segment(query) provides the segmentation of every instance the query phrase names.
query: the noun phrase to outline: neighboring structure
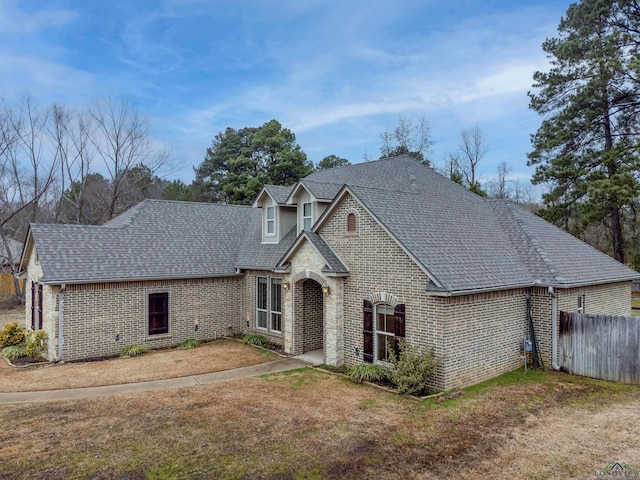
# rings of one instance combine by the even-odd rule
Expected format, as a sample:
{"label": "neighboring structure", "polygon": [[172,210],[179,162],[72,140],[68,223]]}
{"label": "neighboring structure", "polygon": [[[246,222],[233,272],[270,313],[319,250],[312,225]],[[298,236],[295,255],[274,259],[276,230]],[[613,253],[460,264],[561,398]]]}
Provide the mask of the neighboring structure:
{"label": "neighboring structure", "polygon": [[23,244],[12,239],[7,239],[10,255],[7,255],[6,246],[2,240],[0,240],[0,295],[13,295],[17,294],[14,273],[19,271],[20,262],[23,246]]}
{"label": "neighboring structure", "polygon": [[447,389],[475,383],[520,366],[521,345],[528,332],[527,297],[544,363],[552,365],[559,310],[628,315],[630,310],[631,281],[640,275],[538,217],[509,202],[480,198],[406,155],[313,173],[290,187],[265,186],[252,207],[146,200],[103,226],[31,224],[21,265],[26,276],[27,324],[48,331],[50,359],[76,360],[117,354],[122,346],[139,343],[153,348],[177,344],[190,337],[207,339],[254,330],[281,344],[292,355],[323,348],[325,362],[331,365],[384,362],[399,337],[420,346],[432,346],[442,360],[431,387]]}

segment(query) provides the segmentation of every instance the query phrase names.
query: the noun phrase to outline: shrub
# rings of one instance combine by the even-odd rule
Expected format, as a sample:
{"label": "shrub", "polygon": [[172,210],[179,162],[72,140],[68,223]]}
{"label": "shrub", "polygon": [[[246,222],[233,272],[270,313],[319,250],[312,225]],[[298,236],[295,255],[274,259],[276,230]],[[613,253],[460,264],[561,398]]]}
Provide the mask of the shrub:
{"label": "shrub", "polygon": [[245,334],[242,339],[245,344],[264,346],[270,345],[272,343],[268,339],[261,335],[253,333],[249,334]]}
{"label": "shrub", "polygon": [[42,358],[47,346],[47,335],[45,331],[41,330],[34,331],[30,330],[26,335],[25,349],[27,356],[31,358],[35,359]]}
{"label": "shrub", "polygon": [[28,356],[26,350],[25,346],[21,345],[14,345],[5,347],[2,351],[2,355],[6,358],[10,360],[21,358]]}
{"label": "shrub", "polygon": [[5,325],[4,329],[0,331],[0,347],[4,347],[18,345],[22,343],[25,339],[25,332],[23,328],[19,326],[18,322],[13,322]]}
{"label": "shrub", "polygon": [[146,347],[139,345],[130,345],[122,348],[119,353],[120,357],[132,357],[144,354],[148,352],[148,350]]}
{"label": "shrub", "polygon": [[350,370],[347,374],[351,381],[357,383],[361,383],[364,381],[376,383],[384,383],[390,380],[390,372],[388,368],[382,365],[366,364],[359,364]]}
{"label": "shrub", "polygon": [[395,385],[400,393],[412,395],[422,395],[428,393],[427,383],[440,361],[436,358],[434,349],[419,349],[402,339],[399,342],[399,356],[390,356],[390,361],[393,366],[391,373],[391,380]]}
{"label": "shrub", "polygon": [[180,348],[186,349],[195,348],[199,347],[201,345],[201,341],[197,339],[193,338],[192,338],[184,340],[180,345]]}

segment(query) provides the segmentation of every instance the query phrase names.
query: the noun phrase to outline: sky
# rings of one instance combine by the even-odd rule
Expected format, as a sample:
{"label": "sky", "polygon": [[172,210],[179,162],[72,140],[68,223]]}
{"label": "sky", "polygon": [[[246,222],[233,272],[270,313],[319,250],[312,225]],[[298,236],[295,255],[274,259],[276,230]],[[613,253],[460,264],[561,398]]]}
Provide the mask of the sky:
{"label": "sky", "polygon": [[428,157],[437,165],[460,144],[460,128],[480,127],[489,149],[479,168],[483,181],[490,181],[500,162],[508,162],[513,179],[530,179],[534,169],[526,165],[531,135],[538,129],[542,119],[528,108],[533,72],[548,69],[548,60],[541,47],[544,40],[556,34],[558,23],[572,1],[566,0],[338,0],[132,0],[128,1],[0,0],[0,95],[13,99],[29,93],[42,106],[55,102],[82,107],[100,97],[128,97],[150,121],[153,140],[170,148],[175,165],[171,177],[190,183],[216,133],[228,128],[259,126],[273,118],[294,132],[301,148],[315,164],[331,153],[357,163],[379,157],[382,132],[393,129],[401,115],[416,122],[423,115],[431,126],[433,147]]}

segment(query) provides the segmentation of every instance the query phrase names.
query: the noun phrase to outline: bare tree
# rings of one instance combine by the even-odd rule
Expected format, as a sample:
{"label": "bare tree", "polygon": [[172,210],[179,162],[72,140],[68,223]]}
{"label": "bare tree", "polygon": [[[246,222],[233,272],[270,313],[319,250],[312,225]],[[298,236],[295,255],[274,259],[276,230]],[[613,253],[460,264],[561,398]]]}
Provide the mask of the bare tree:
{"label": "bare tree", "polygon": [[165,150],[157,150],[150,139],[148,123],[139,113],[137,107],[124,98],[117,100],[111,99],[99,100],[89,111],[92,118],[95,123],[95,134],[91,136],[97,155],[108,173],[108,179],[111,185],[110,197],[104,201],[108,220],[130,206],[124,200],[133,188],[138,186],[131,182],[129,172],[135,167],[145,166],[153,172],[157,172],[168,165],[169,153]]}
{"label": "bare tree", "polygon": [[484,134],[476,124],[474,128],[468,129],[462,128],[460,134],[461,141],[458,148],[460,164],[459,164],[461,171],[465,178],[465,182],[469,185],[475,185],[479,183],[478,174],[478,166],[484,158],[488,150],[488,145]]}
{"label": "bare tree", "polygon": [[511,182],[508,177],[512,170],[510,166],[505,161],[498,163],[496,179],[489,184],[488,191],[490,197],[502,199],[507,199],[512,197],[510,184]]}
{"label": "bare tree", "polygon": [[[29,222],[40,220],[39,204],[46,196],[54,181],[57,164],[55,158],[49,161],[45,160],[44,126],[48,114],[37,107],[30,97],[25,97],[18,111],[11,109],[5,103],[0,114],[0,237],[8,258],[12,258],[9,246],[9,237],[20,237],[24,232],[24,228]],[[18,297],[23,298],[18,279],[14,277],[15,289]],[[12,272],[16,274],[14,264],[11,263]]]}
{"label": "bare tree", "polygon": [[381,134],[382,145],[380,146],[381,157],[387,157],[397,155],[406,154],[414,157],[426,164],[430,163],[426,155],[430,153],[433,142],[431,138],[431,128],[425,117],[421,116],[416,123],[407,117],[401,115],[395,128],[391,131],[386,131]]}

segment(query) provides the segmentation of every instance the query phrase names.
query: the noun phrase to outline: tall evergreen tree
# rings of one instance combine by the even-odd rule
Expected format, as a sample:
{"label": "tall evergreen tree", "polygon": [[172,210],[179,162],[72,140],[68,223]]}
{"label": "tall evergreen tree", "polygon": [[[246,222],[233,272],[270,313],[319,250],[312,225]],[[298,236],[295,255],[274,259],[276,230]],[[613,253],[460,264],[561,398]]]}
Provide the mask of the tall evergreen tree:
{"label": "tall evergreen tree", "polygon": [[265,184],[290,185],[312,172],[313,166],[295,140],[295,135],[274,119],[259,127],[248,127],[237,130],[230,128],[217,134],[202,163],[196,170],[196,178],[192,186],[192,193],[195,199],[207,201],[227,201],[234,204],[250,204]]}
{"label": "tall evergreen tree", "polygon": [[623,209],[632,203],[638,192],[638,144],[640,129],[640,93],[638,79],[638,50],[639,30],[632,28],[623,29],[620,24],[639,26],[629,13],[638,14],[636,2],[625,0],[583,0],[570,6],[558,27],[558,36],[544,41],[543,49],[551,59],[550,71],[534,73],[534,92],[530,92],[530,107],[545,117],[539,129],[532,137],[533,150],[529,155],[529,165],[537,165],[533,183],[548,182],[552,189],[542,197],[546,207],[541,214],[548,219],[578,234],[588,226],[600,222],[609,225],[613,256],[621,262],[625,260],[622,218]]}

